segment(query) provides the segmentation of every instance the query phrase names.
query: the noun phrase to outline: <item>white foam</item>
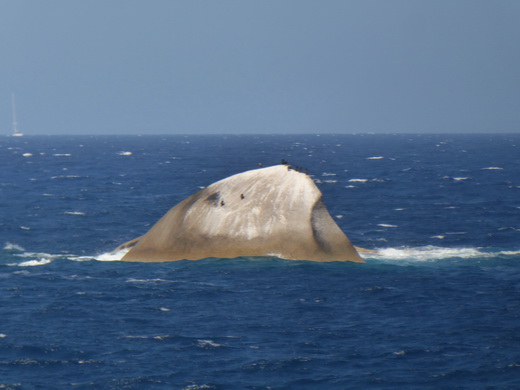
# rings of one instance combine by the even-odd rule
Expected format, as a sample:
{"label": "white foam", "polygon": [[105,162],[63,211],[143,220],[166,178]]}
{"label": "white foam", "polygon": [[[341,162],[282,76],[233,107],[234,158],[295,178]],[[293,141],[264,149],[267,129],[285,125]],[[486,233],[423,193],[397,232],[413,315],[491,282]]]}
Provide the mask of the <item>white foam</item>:
{"label": "white foam", "polygon": [[159,278],[149,279],[143,279],[129,278],[125,281],[128,283],[144,283],[142,284],[151,283],[158,283],[171,282],[171,281]]}
{"label": "white foam", "polygon": [[129,151],[121,151],[117,153],[118,155],[123,156],[129,156],[133,155],[133,153]]}
{"label": "white foam", "polygon": [[81,176],[75,175],[59,175],[57,176],[53,176],[50,178],[54,180],[57,179],[76,179],[81,178]]}
{"label": "white foam", "polygon": [[53,259],[59,257],[59,255],[52,255],[47,253],[41,252],[22,252],[24,253],[16,254],[17,257],[28,258],[48,258]]}
{"label": "white foam", "polygon": [[109,252],[101,254],[95,257],[94,259],[98,261],[117,261],[121,260],[126,253],[130,250],[130,248],[126,248],[115,252]]}
{"label": "white foam", "polygon": [[518,251],[501,251],[500,254],[505,255],[511,256],[515,256],[520,255],[520,250]]}
{"label": "white foam", "polygon": [[31,157],[34,155],[31,153],[25,153],[21,156],[26,157]]}
{"label": "white foam", "polygon": [[82,262],[83,261],[90,261],[95,260],[97,259],[91,256],[69,256],[65,258],[68,259],[66,260]]}
{"label": "white foam", "polygon": [[461,181],[468,180],[471,178],[469,177],[453,177],[453,180],[457,181]]}
{"label": "white foam", "polygon": [[397,225],[385,224],[378,224],[377,226],[385,227],[390,228],[395,228],[399,227]]}
{"label": "white foam", "polygon": [[65,211],[67,212],[63,212],[63,214],[70,215],[85,216],[86,214],[86,213],[78,211]]}
{"label": "white foam", "polygon": [[349,182],[368,182],[368,179],[350,179]]}
{"label": "white foam", "polygon": [[166,335],[149,336],[141,335],[128,335],[124,337],[130,339],[148,339],[163,340],[171,337],[172,336]]}
{"label": "white foam", "polygon": [[220,347],[223,345],[213,342],[215,341],[209,340],[197,340],[198,342],[198,346],[203,348],[208,347]]}
{"label": "white foam", "polygon": [[18,266],[25,266],[23,267],[32,266],[39,266],[48,264],[52,262],[52,260],[48,258],[43,258],[39,260],[31,260],[19,263]]}
{"label": "white foam", "polygon": [[482,170],[503,170],[503,168],[499,167],[495,167],[494,166],[490,167],[482,168]]}
{"label": "white foam", "polygon": [[367,160],[377,160],[384,159],[384,157],[382,156],[375,156],[373,157],[368,157]]}
{"label": "white foam", "polygon": [[18,251],[22,252],[26,250],[25,249],[19,245],[13,243],[7,242],[6,242],[3,249],[7,251]]}
{"label": "white foam", "polygon": [[374,254],[370,254],[366,257],[377,260],[388,261],[401,261],[424,262],[428,262],[452,258],[461,258],[465,259],[476,258],[489,258],[504,254],[518,254],[518,252],[485,252],[478,248],[448,248],[433,246],[426,246],[422,247],[383,248],[379,249]]}
{"label": "white foam", "polygon": [[60,157],[69,157],[73,155],[66,153],[61,154],[57,153],[59,154],[53,154],[53,156]]}

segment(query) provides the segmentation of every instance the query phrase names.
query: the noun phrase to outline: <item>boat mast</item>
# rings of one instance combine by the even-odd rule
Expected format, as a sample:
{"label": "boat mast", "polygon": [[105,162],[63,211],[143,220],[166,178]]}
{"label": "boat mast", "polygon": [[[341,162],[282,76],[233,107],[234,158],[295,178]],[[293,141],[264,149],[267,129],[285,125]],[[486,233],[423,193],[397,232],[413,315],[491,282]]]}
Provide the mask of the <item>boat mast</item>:
{"label": "boat mast", "polygon": [[15,99],[15,97],[13,93],[12,95],[12,108],[13,124],[12,122],[13,130],[13,136],[21,136],[22,134],[18,129],[18,124],[16,118]]}

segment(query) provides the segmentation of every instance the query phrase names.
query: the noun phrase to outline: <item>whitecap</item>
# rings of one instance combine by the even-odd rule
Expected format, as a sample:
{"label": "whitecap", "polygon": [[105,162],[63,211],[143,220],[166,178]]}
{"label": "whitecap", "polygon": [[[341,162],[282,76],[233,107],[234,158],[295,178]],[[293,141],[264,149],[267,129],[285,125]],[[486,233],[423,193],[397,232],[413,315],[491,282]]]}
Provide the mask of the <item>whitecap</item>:
{"label": "whitecap", "polygon": [[75,175],[59,175],[57,176],[52,176],[51,179],[76,179],[81,178],[81,176]]}
{"label": "whitecap", "polygon": [[385,227],[390,228],[395,228],[399,227],[397,225],[385,224],[378,224],[377,226]]}
{"label": "whitecap", "polygon": [[7,335],[2,333],[0,333],[0,338],[4,338],[8,336]]}
{"label": "whitecap", "polygon": [[197,340],[198,342],[198,347],[203,347],[201,348],[210,347],[220,347],[223,345],[213,342],[215,341],[209,340]]}
{"label": "whitecap", "polygon": [[384,159],[384,157],[382,156],[375,156],[373,157],[368,157],[367,160],[377,160]]}
{"label": "whitecap", "polygon": [[58,154],[53,154],[53,156],[60,157],[68,157],[72,156],[72,154],[64,153],[56,153]]}
{"label": "whitecap", "polygon": [[159,336],[154,336],[153,339],[158,340],[162,340],[170,338],[170,335],[157,335]]}
{"label": "whitecap", "polygon": [[121,151],[117,153],[118,155],[123,156],[129,156],[133,155],[133,153],[129,151]]}
{"label": "whitecap", "polygon": [[3,249],[7,251],[17,251],[21,252],[25,251],[25,249],[19,245],[8,242],[6,242]]}
{"label": "whitecap", "polygon": [[94,257],[90,256],[69,256],[68,255],[67,260],[74,261],[79,261],[77,262],[86,261],[96,260]]}
{"label": "whitecap", "polygon": [[368,179],[350,179],[349,182],[368,182]]}
{"label": "whitecap", "polygon": [[499,252],[500,254],[505,255],[515,256],[520,255],[520,250],[518,251],[503,251]]}
{"label": "whitecap", "polygon": [[78,211],[68,211],[61,213],[67,215],[68,215],[85,216],[86,214],[86,213]]}
{"label": "whitecap", "polygon": [[38,253],[34,252],[23,252],[25,253],[16,254],[17,257],[27,258],[30,257],[38,257],[42,258],[43,257],[50,258],[57,257],[50,254],[41,252]]}
{"label": "whitecap", "polygon": [[52,260],[48,258],[43,258],[39,260],[31,260],[19,263],[18,266],[25,266],[23,267],[30,266],[39,266],[48,264],[52,262]]}
{"label": "whitecap", "polygon": [[453,177],[453,180],[458,181],[468,180],[471,178],[469,177]]}
{"label": "whitecap", "polygon": [[503,168],[499,167],[491,166],[493,167],[487,167],[481,169],[483,170],[503,170]]}
{"label": "whitecap", "polygon": [[87,261],[119,261],[129,250],[128,248],[115,252],[111,252],[103,253],[99,255],[95,256],[83,256],[67,255],[66,258],[67,260],[80,262]]}
{"label": "whitecap", "polygon": [[450,258],[462,258],[466,259],[471,258],[491,257],[496,256],[496,253],[483,252],[477,248],[448,248],[432,246],[425,246],[412,248],[407,247],[395,248],[386,248],[378,249],[375,254],[371,254],[370,258],[381,260],[407,260],[420,262],[440,260]]}
{"label": "whitecap", "polygon": [[109,252],[101,254],[95,257],[94,259],[98,261],[117,261],[121,260],[126,253],[130,250],[130,248],[126,248],[120,250],[116,252]]}
{"label": "whitecap", "polygon": [[143,279],[129,278],[125,281],[128,283],[156,283],[171,282],[171,281],[159,278],[147,279]]}
{"label": "whitecap", "polygon": [[209,385],[204,384],[200,385],[195,384],[191,384],[187,386],[181,389],[184,390],[201,390],[214,389],[214,387]]}
{"label": "whitecap", "polygon": [[24,157],[31,157],[34,155],[31,153],[25,153],[21,155]]}

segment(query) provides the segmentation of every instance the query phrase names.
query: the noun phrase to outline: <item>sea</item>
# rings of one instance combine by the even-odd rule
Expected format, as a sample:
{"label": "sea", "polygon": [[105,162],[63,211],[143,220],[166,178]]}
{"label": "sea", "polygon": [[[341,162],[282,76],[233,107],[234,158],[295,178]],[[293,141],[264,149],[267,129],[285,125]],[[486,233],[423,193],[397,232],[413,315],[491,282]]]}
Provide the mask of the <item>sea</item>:
{"label": "sea", "polygon": [[[0,389],[327,389],[520,389],[520,134],[305,134],[295,135],[33,136],[0,138]],[[321,191],[329,213],[355,246],[375,251],[363,254],[366,263],[294,261],[270,257],[148,263],[120,262],[122,254],[112,251],[119,245],[145,233],[171,207],[205,186],[236,173],[280,163],[282,159],[308,173]]]}

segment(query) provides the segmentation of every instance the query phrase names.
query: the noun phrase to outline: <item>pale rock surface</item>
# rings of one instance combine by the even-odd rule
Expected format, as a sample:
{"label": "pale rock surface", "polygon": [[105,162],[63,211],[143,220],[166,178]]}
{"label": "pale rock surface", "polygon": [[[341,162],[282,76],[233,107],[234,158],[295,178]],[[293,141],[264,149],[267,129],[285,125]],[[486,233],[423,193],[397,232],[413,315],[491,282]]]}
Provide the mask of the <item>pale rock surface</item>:
{"label": "pale rock surface", "polygon": [[322,201],[322,194],[309,176],[291,169],[285,164],[253,170],[228,177],[205,188],[176,205],[166,214],[143,236],[122,245],[118,249],[132,247],[122,261],[162,262],[186,259],[193,260],[211,257],[220,258],[230,258],[246,256],[274,256],[286,259],[324,261],[346,261],[363,262],[357,251],[331,217]]}

